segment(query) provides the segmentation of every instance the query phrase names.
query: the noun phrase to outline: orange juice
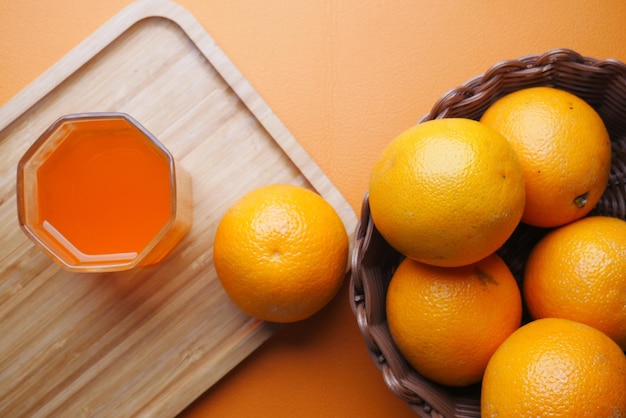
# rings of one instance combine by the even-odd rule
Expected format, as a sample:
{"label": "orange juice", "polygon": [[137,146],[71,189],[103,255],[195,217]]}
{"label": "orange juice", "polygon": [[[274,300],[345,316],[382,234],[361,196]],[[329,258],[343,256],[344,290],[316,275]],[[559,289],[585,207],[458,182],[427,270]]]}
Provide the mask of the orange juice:
{"label": "orange juice", "polygon": [[59,238],[69,241],[83,254],[139,253],[166,224],[170,213],[169,162],[150,149],[149,145],[127,135],[99,135],[83,136],[75,135],[66,140],[38,170],[38,192],[40,217],[44,228]]}
{"label": "orange juice", "polygon": [[187,174],[180,170],[175,170],[173,158],[161,144],[127,115],[103,114],[98,119],[93,116],[72,117],[57,123],[43,135],[23,157],[18,170],[18,210],[23,228],[28,235],[58,262],[66,268],[84,271],[104,271],[119,270],[159,261],[184,234],[189,229],[191,216],[188,186],[182,183]]}

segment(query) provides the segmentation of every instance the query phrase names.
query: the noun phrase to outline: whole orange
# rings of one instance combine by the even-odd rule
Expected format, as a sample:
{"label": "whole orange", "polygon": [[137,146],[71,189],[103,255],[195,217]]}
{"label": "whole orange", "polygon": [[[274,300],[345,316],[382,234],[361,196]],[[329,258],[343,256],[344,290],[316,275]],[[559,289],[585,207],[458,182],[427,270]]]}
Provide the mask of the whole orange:
{"label": "whole orange", "polygon": [[348,235],[341,219],[333,207],[317,193],[300,186],[277,184],[258,188],[245,195],[226,212],[218,224],[214,243],[213,260],[217,274],[228,295],[239,308],[249,315],[263,320],[275,322],[293,322],[305,319],[322,309],[335,296],[342,284],[346,272],[349,247]]}
{"label": "whole orange", "polygon": [[392,338],[402,355],[415,370],[432,381],[449,386],[465,386],[479,381],[491,356],[502,342],[520,325],[522,308],[520,293],[516,282],[505,263],[494,254],[472,265],[457,267],[442,267],[429,265],[405,258],[392,276],[386,298],[387,321]]}
{"label": "whole orange", "polygon": [[523,211],[525,195],[523,173],[519,159],[508,141],[494,130],[474,120],[453,118],[427,121],[404,131],[389,144],[373,168],[369,184],[369,203],[374,224],[391,246],[408,257],[428,264],[451,267],[471,264],[496,251],[511,234],[519,222]]}
{"label": "whole orange", "polygon": [[523,287],[526,304],[532,318],[557,317],[579,321],[597,328],[615,340],[622,349],[626,351],[626,221],[616,218],[601,216],[591,216],[571,223],[550,232],[533,248],[526,265]]}
{"label": "whole orange", "polygon": [[571,93],[550,87],[533,87],[519,90],[502,97],[491,105],[479,120],[503,134],[511,143],[521,159],[526,183],[526,205],[522,219],[524,223],[541,227],[556,227],[580,218],[589,213],[601,197],[607,185],[611,166],[611,147],[609,135],[600,116],[588,103]]}
{"label": "whole orange", "polygon": [[526,418],[545,417],[563,418],[580,417],[626,417],[626,358],[620,348],[609,338],[597,329],[574,321],[558,318],[547,318],[531,322],[518,329],[496,350],[487,367],[482,384],[481,401],[481,416],[485,418],[506,417]]}

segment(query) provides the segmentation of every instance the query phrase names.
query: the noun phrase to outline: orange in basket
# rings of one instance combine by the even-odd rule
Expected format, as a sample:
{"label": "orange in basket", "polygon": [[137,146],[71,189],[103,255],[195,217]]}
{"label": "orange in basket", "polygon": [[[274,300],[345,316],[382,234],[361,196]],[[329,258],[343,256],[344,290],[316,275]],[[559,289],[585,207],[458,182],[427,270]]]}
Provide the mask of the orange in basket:
{"label": "orange in basket", "polygon": [[399,266],[392,278],[388,290],[386,304],[387,316],[390,332],[399,349],[410,364],[424,376],[442,384],[453,386],[466,386],[480,381],[491,356],[502,342],[520,325],[522,312],[521,296],[514,277],[500,257],[494,254],[472,265],[453,268],[430,266],[407,258]]}
{"label": "orange in basket", "polygon": [[498,132],[474,120],[457,118],[428,121],[415,126],[402,133],[389,144],[372,170],[370,181],[369,196],[373,220],[381,233],[395,249],[411,258],[428,264],[449,267],[471,264],[495,252],[509,237],[518,224],[523,212],[525,195],[522,168],[518,157],[509,142]]}
{"label": "orange in basket", "polygon": [[566,91],[549,87],[534,87],[519,90],[502,97],[489,107],[480,120],[504,135],[511,143],[519,156],[523,167],[526,186],[526,204],[522,221],[531,225],[542,227],[552,227],[559,226],[580,218],[589,213],[600,199],[607,185],[611,166],[611,147],[609,135],[601,118],[595,110],[581,98]]}
{"label": "orange in basket", "polygon": [[488,364],[482,385],[482,417],[622,417],[626,415],[626,358],[618,346],[604,334],[592,327],[570,320],[554,318],[546,318],[529,323],[512,334],[498,349]]}
{"label": "orange in basket", "polygon": [[602,331],[617,342],[626,351],[626,221],[617,218],[601,216],[590,216],[554,230],[541,240],[533,249],[527,263],[524,277],[523,286],[526,303],[530,313],[534,318],[555,317],[570,319],[585,323]]}

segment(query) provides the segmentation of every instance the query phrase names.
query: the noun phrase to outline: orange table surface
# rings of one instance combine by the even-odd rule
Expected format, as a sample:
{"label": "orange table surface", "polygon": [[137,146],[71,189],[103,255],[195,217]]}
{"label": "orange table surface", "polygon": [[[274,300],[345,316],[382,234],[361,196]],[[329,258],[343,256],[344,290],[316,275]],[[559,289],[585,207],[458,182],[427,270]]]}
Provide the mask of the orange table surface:
{"label": "orange table surface", "polygon": [[[622,0],[589,1],[585,0],[532,0],[520,1],[462,0],[439,2],[420,0],[263,0],[178,0],[201,23],[348,200],[358,215],[370,169],[382,149],[393,137],[423,116],[443,93],[481,73],[496,62],[561,47],[573,49],[584,55],[626,61],[626,3]],[[286,326],[181,414],[185,417],[414,417],[409,407],[388,390],[378,369],[370,358],[349,305],[347,281],[338,296],[326,308],[308,320]],[[0,0],[0,106],[132,1],[128,0],[85,1]]]}

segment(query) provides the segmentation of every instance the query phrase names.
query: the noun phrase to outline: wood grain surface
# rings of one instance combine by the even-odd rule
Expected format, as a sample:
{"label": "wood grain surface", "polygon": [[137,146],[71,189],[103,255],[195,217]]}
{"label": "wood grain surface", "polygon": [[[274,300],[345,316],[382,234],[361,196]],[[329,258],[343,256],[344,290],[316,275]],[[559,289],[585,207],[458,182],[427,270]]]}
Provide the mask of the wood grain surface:
{"label": "wood grain surface", "polygon": [[[232,304],[218,282],[212,263],[212,245],[216,224],[226,209],[247,191],[270,182],[298,184],[316,190],[336,208],[351,237],[357,221],[353,210],[257,93],[189,13],[168,0],[146,0],[130,5],[0,109],[0,332],[0,416],[102,416],[175,416],[276,331],[277,325],[250,319]],[[16,216],[15,173],[19,158],[48,125],[63,114],[94,111],[116,111],[129,113],[161,140],[193,178],[194,224],[185,238],[160,265],[120,273],[98,274],[69,273],[61,269],[31,243],[19,229]]]}

